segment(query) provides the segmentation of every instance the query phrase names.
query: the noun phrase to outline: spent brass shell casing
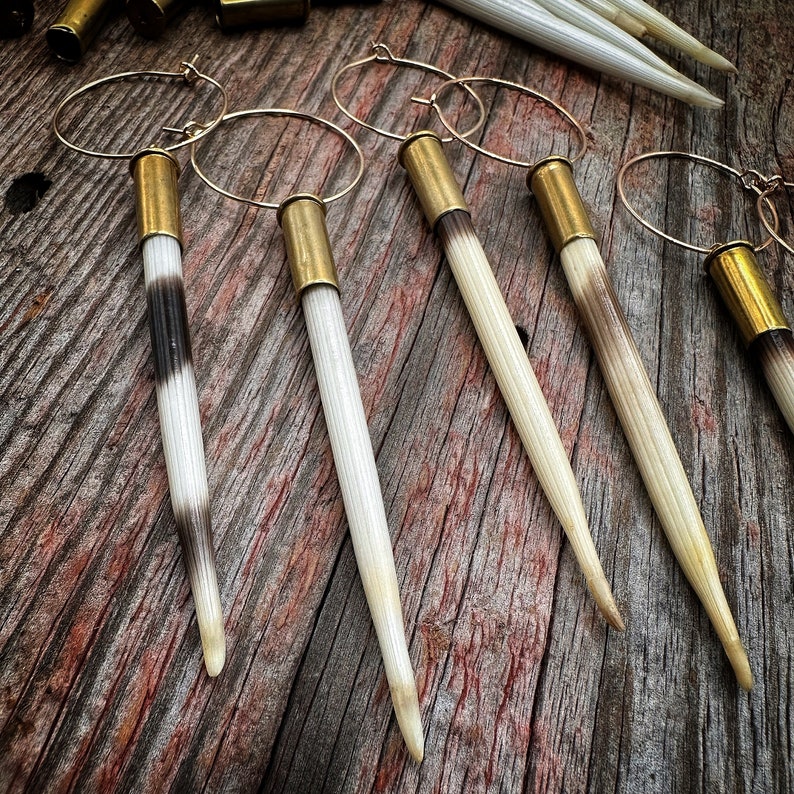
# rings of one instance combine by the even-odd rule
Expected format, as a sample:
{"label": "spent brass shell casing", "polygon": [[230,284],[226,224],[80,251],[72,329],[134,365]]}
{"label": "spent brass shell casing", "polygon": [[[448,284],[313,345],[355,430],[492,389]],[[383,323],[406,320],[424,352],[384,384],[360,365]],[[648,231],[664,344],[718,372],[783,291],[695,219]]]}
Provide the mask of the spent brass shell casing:
{"label": "spent brass shell casing", "polygon": [[74,63],[79,61],[105,22],[111,11],[121,7],[122,0],[70,0],[58,18],[47,30],[46,38],[49,48],[62,60]]}
{"label": "spent brass shell casing", "polygon": [[328,284],[339,289],[337,272],[325,221],[326,208],[322,200],[313,194],[301,193],[288,197],[280,206],[276,217],[283,230],[293,283],[299,297],[304,289],[314,284]]}
{"label": "spent brass shell casing", "polygon": [[535,164],[527,176],[527,185],[535,197],[557,254],[573,239],[586,238],[595,239],[595,233],[589,220],[587,212],[573,178],[572,165],[569,159],[559,156],[553,156],[544,159]]}
{"label": "spent brass shell casing", "polygon": [[126,0],[126,7],[127,16],[133,28],[141,35],[147,38],[155,39],[162,35],[165,31],[169,22],[180,12],[193,4],[193,0]]}
{"label": "spent brass shell casing", "polygon": [[305,22],[310,12],[310,0],[216,0],[215,6],[216,12],[216,21],[221,29],[226,30],[241,27],[260,25],[291,23],[299,24]]}
{"label": "spent brass shell casing", "polygon": [[461,210],[469,214],[469,209],[443,150],[441,138],[434,132],[425,130],[417,132],[407,137],[400,147],[398,154],[398,161],[406,170],[418,197],[424,213],[430,225],[434,230],[441,217],[455,210]]}
{"label": "spent brass shell casing", "polygon": [[130,162],[130,168],[135,184],[136,209],[139,243],[154,235],[162,234],[174,237],[182,247],[183,241],[177,182],[180,171],[178,161],[169,153],[159,148],[149,148],[137,153]]}
{"label": "spent brass shell casing", "polygon": [[744,241],[733,241],[713,249],[705,259],[704,268],[714,281],[730,313],[738,327],[744,344],[748,348],[756,338],[769,331],[789,328],[789,324],[758,263],[751,243]]}

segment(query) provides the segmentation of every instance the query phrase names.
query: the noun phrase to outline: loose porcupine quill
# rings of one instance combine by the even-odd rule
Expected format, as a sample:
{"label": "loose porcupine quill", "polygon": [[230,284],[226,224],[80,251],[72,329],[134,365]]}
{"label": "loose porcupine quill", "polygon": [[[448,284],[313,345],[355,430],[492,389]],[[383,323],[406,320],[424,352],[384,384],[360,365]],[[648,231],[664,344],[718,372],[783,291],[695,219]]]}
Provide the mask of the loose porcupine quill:
{"label": "loose porcupine quill", "polygon": [[643,45],[630,39],[646,32],[680,49],[712,67],[726,71],[737,71],[731,63],[699,42],[658,12],[638,0],[610,0],[606,7],[598,0],[598,8],[593,10],[594,1],[581,2],[575,0],[440,0],[446,5],[549,51],[607,74],[633,82],[692,105],[715,109],[724,106],[723,101],[665,64]]}

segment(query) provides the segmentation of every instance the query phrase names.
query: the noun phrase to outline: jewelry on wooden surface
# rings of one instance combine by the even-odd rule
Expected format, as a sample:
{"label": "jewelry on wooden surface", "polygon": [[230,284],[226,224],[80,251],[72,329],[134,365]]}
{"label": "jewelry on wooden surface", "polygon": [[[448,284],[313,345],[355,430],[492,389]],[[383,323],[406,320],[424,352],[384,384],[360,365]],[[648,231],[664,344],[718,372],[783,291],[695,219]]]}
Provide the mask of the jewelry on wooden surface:
{"label": "jewelry on wooden surface", "polygon": [[[363,126],[383,136],[402,141],[398,155],[399,162],[405,167],[431,228],[439,234],[449,263],[495,378],[541,485],[569,540],[595,600],[605,619],[616,629],[623,629],[624,625],[594,546],[578,487],[571,466],[550,411],[489,263],[475,232],[468,207],[442,148],[443,139],[436,133],[426,130],[404,136],[374,127],[358,119],[341,104],[337,94],[333,91],[334,100],[343,112]],[[343,67],[334,75],[334,87],[341,73],[375,60],[399,66],[405,65],[441,76],[448,74],[434,66],[394,57],[383,44],[375,46],[376,54]],[[478,129],[485,120],[481,117],[471,130],[452,136],[462,138]],[[478,107],[484,108],[478,97]]]}
{"label": "jewelry on wooden surface", "polygon": [[[66,146],[85,155],[110,159],[128,159],[135,186],[138,235],[142,251],[150,331],[155,368],[158,411],[170,493],[180,542],[193,595],[206,668],[210,676],[217,676],[225,662],[225,640],[212,537],[210,504],[182,272],[182,234],[178,187],[179,164],[171,152],[204,135],[220,123],[227,106],[226,91],[214,79],[201,73],[190,62],[182,62],[180,72],[142,71],[121,73],[94,81],[69,94],[57,107],[53,121],[54,133]],[[189,84],[203,80],[218,90],[222,99],[220,114],[206,123],[191,122],[187,128],[193,136],[166,147],[148,147],[132,152],[101,151],[80,146],[65,136],[58,123],[71,102],[99,86],[135,78],[179,79]]]}
{"label": "jewelry on wooden surface", "polygon": [[598,248],[588,214],[573,178],[573,161],[581,157],[585,151],[587,139],[582,126],[560,105],[528,87],[495,78],[463,77],[452,81],[426,101],[436,112],[441,122],[454,135],[454,130],[439,108],[437,96],[449,86],[485,83],[524,94],[550,106],[573,128],[579,139],[578,152],[572,159],[552,154],[534,162],[510,158],[476,145],[456,135],[466,146],[494,159],[528,169],[527,185],[536,200],[597,357],[606,384],[649,495],[676,557],[713,623],[741,685],[749,690],[753,676],[721,584],[712,548],[696,501],[657,398]]}
{"label": "jewelry on wooden surface", "polygon": [[[624,163],[618,174],[618,193],[625,207],[649,231],[676,245],[705,255],[704,267],[714,282],[729,312],[737,326],[743,342],[752,358],[758,358],[762,371],[790,429],[794,432],[794,334],[781,306],[757,261],[756,254],[776,241],[793,254],[791,246],[779,236],[779,217],[772,197],[776,191],[793,186],[778,175],[768,177],[752,169],[736,169],[718,161],[688,152],[674,151],[659,151],[641,154]],[[761,224],[769,236],[758,243],[742,240],[715,243],[707,248],[671,236],[645,219],[630,202],[626,194],[624,182],[627,171],[643,161],[673,158],[703,165],[729,175],[745,190],[756,195],[755,208]]]}
{"label": "jewelry on wooden surface", "polygon": [[294,110],[267,108],[238,111],[225,116],[224,123],[246,118],[271,116],[293,118],[323,127],[342,138],[353,149],[358,160],[358,172],[345,188],[326,198],[303,192],[295,192],[278,201],[256,200],[229,192],[210,180],[198,162],[197,146],[191,147],[191,161],[197,174],[206,184],[224,196],[255,207],[276,209],[278,221],[283,230],[293,283],[303,309],[325,418],[359,572],[379,643],[397,721],[412,757],[421,762],[425,749],[416,685],[408,652],[393,553],[374,456],[340,303],[336,267],[325,220],[327,205],[347,195],[361,181],[364,165],[363,153],[356,141],[340,127],[320,117]]}

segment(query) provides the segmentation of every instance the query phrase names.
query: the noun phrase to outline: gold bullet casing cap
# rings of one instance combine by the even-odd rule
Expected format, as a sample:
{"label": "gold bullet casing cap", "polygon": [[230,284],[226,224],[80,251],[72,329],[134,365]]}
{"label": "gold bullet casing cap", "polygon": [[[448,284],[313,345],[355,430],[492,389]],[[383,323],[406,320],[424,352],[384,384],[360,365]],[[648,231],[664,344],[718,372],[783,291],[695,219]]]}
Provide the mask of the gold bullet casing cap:
{"label": "gold bullet casing cap", "polygon": [[139,242],[143,242],[148,237],[159,234],[172,236],[183,245],[178,187],[177,182],[180,170],[178,162],[170,153],[158,148],[149,148],[141,151],[131,159],[130,168],[135,183],[136,210]]}
{"label": "gold bullet casing cap", "polygon": [[713,249],[708,255],[704,263],[706,271],[714,281],[730,313],[738,326],[744,345],[749,346],[756,338],[769,331],[789,328],[789,324],[778,301],[772,293],[770,286],[759,266],[751,243],[744,241],[734,241]]}
{"label": "gold bullet casing cap", "polygon": [[536,198],[543,218],[557,254],[572,240],[582,238],[596,239],[586,210],[574,181],[571,161],[561,156],[553,156],[541,160],[532,167],[527,178],[527,185]]}
{"label": "gold bullet casing cap", "polygon": [[469,214],[468,207],[443,150],[440,137],[432,131],[420,131],[408,136],[401,145],[398,154],[398,161],[406,169],[429,224],[434,229],[441,217],[455,210],[461,210]]}
{"label": "gold bullet casing cap", "polygon": [[111,11],[122,6],[122,0],[70,0],[57,20],[47,29],[46,38],[49,48],[62,60],[73,63],[79,61],[106,20]]}
{"label": "gold bullet casing cap", "polygon": [[135,30],[144,37],[153,39],[159,37],[165,32],[168,22],[184,9],[193,4],[193,0],[126,0],[126,11],[128,19]]}
{"label": "gold bullet casing cap", "polygon": [[283,230],[293,283],[297,294],[313,284],[328,284],[338,289],[338,277],[325,222],[326,208],[322,200],[313,194],[300,193],[289,197],[282,202],[277,213],[277,219]]}
{"label": "gold bullet casing cap", "polygon": [[310,0],[215,0],[216,14],[216,20],[220,28],[224,30],[243,26],[278,23],[301,23],[306,21],[310,12]]}

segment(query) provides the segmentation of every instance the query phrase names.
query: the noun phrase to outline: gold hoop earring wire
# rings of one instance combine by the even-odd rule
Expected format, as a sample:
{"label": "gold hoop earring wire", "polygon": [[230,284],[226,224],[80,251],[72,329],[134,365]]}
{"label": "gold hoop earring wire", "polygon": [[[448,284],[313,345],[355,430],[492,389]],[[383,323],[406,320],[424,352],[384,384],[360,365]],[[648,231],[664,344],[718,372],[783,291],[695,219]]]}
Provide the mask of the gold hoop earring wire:
{"label": "gold hoop earring wire", "polygon": [[779,235],[777,212],[773,208],[774,222],[770,224],[764,212],[764,205],[767,198],[780,189],[794,188],[794,183],[786,182],[780,174],[767,177],[752,171],[753,176],[758,178],[758,186],[762,189],[756,201],[756,209],[762,224],[771,237],[789,253],[794,255],[794,248]]}
{"label": "gold hoop earring wire", "polygon": [[196,172],[207,185],[225,197],[256,207],[277,210],[277,219],[283,230],[293,283],[303,309],[324,413],[358,567],[380,647],[397,720],[410,753],[419,762],[423,757],[424,741],[415,679],[408,652],[393,553],[373,451],[340,303],[338,278],[325,220],[327,205],[349,193],[362,177],[364,165],[363,154],[355,139],[335,124],[316,116],[298,111],[281,109],[252,109],[229,114],[224,119],[224,124],[248,117],[265,116],[292,117],[321,126],[344,139],[355,151],[359,164],[356,176],[348,186],[325,199],[309,193],[293,193],[279,202],[254,200],[225,190],[209,179],[199,163],[196,146],[191,147],[191,161]]}
{"label": "gold hoop earring wire", "polygon": [[[525,86],[493,78],[459,78],[460,83],[482,82],[522,93],[548,104],[575,128],[580,142],[579,150],[572,159],[552,155],[533,163],[504,156],[462,140],[465,145],[498,161],[528,169],[527,185],[536,199],[597,358],[603,376],[633,455],[660,521],[682,568],[705,608],[720,638],[740,683],[748,689],[753,683],[747,658],[721,585],[711,545],[696,501],[662,411],[595,240],[595,233],[573,177],[573,162],[584,154],[587,140],[584,130],[575,118],[557,103]],[[435,96],[425,101],[434,108],[441,122],[454,135],[454,130],[444,117]]]}
{"label": "gold hoop earring wire", "polygon": [[[180,62],[181,71],[158,71],[148,70],[119,73],[95,80],[82,86],[68,95],[60,102],[55,111],[52,124],[55,135],[68,148],[88,156],[107,159],[132,159],[144,148],[157,148],[166,152],[172,152],[188,145],[210,132],[220,124],[228,108],[228,97],[225,88],[211,76],[202,73],[189,61]],[[156,147],[143,147],[130,151],[117,152],[91,149],[79,145],[68,138],[61,128],[60,124],[63,113],[73,101],[99,87],[113,83],[145,78],[166,79],[181,79],[189,85],[202,80],[219,92],[221,99],[221,109],[208,123],[190,122],[184,129],[162,128],[164,132],[184,134],[184,139],[168,146]]]}
{"label": "gold hoop earring wire", "polygon": [[466,137],[472,132],[460,133],[446,117],[441,108],[438,97],[450,88],[456,86],[470,89],[472,85],[489,85],[514,91],[535,99],[549,106],[559,114],[575,131],[579,145],[575,155],[566,159],[573,163],[583,157],[587,149],[587,135],[581,124],[566,108],[545,95],[527,86],[499,78],[478,76],[451,78],[428,98],[412,97],[412,101],[418,104],[428,106],[434,111],[442,125],[446,128],[454,139],[480,154],[500,162],[522,168],[531,168],[535,166],[534,162],[514,159],[477,145]]}
{"label": "gold hoop earring wire", "polygon": [[[756,206],[760,220],[768,231],[776,233],[779,226],[776,208],[769,197],[776,186],[770,188],[768,180],[757,172],[750,170],[737,170],[719,161],[707,157],[684,151],[657,151],[640,154],[627,161],[619,170],[617,180],[617,189],[621,201],[628,211],[643,227],[665,240],[685,249],[708,255],[719,242],[709,247],[701,246],[673,237],[644,218],[628,199],[625,189],[625,176],[628,171],[640,163],[655,159],[681,159],[707,166],[735,178],[744,189],[754,192],[757,197]],[[750,244],[756,254],[768,247],[776,238],[776,234],[772,233],[769,237],[758,244]],[[765,204],[773,219],[772,229],[768,226],[764,213],[761,207]]]}
{"label": "gold hoop earring wire", "polygon": [[[394,66],[420,70],[443,78],[447,81],[454,80],[454,76],[447,72],[431,64],[395,56],[387,45],[380,43],[372,43],[373,54],[364,58],[345,65],[338,70],[334,75],[331,82],[331,92],[333,100],[342,113],[360,126],[384,137],[403,142],[410,135],[393,132],[384,128],[380,128],[354,115],[341,100],[338,93],[338,82],[345,73],[371,63],[390,64]],[[487,116],[482,100],[473,90],[466,88],[466,93],[476,102],[479,112],[477,121],[471,128],[460,134],[464,138],[472,134],[481,128]],[[451,142],[453,137],[441,139],[445,143]]]}

